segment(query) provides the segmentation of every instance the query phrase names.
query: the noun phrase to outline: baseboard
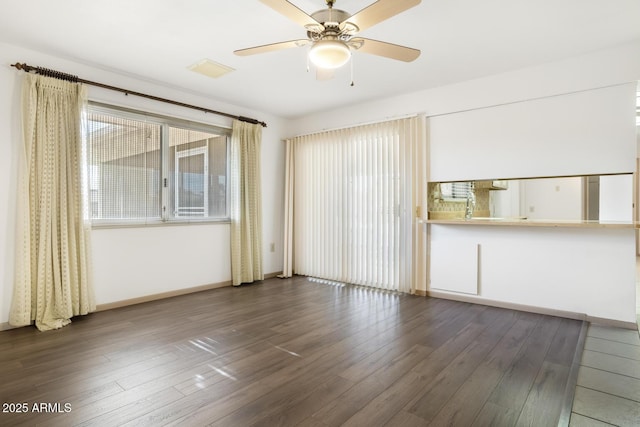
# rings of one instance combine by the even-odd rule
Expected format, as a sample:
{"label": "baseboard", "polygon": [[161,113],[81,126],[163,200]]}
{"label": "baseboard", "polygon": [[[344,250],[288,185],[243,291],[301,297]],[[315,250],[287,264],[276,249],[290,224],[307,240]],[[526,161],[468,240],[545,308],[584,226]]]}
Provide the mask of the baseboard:
{"label": "baseboard", "polygon": [[8,322],[2,322],[4,323],[0,323],[0,331],[4,331],[17,328],[18,327],[10,325]]}
{"label": "baseboard", "polygon": [[440,291],[435,291],[420,291],[431,297],[453,300],[516,310],[566,318],[578,320],[583,320],[592,323],[627,329],[638,330],[638,325],[634,322],[629,322],[612,319],[602,318],[586,315],[586,314],[534,306],[488,299],[472,295],[456,294]]}
{"label": "baseboard", "polygon": [[593,324],[595,324],[614,327],[634,330],[638,330],[638,324],[635,322],[629,322],[617,320],[602,318],[591,316],[586,316],[586,320]]}
{"label": "baseboard", "polygon": [[415,290],[414,293],[414,295],[426,297],[427,295],[427,291],[425,290]]}
{"label": "baseboard", "polygon": [[471,295],[460,294],[456,294],[440,291],[435,291],[426,291],[427,296],[432,297],[476,304],[521,311],[572,319],[579,320],[587,320],[586,314],[528,305],[527,305],[496,300],[493,300]]}
{"label": "baseboard", "polygon": [[0,323],[0,332],[15,329],[21,328],[29,326],[34,326],[36,321],[32,320],[31,320],[30,324],[26,325],[17,326],[13,325],[8,322]]}
{"label": "baseboard", "polygon": [[[217,283],[182,289],[139,297],[131,299],[123,300],[105,304],[100,304],[96,306],[96,311],[103,311],[148,302],[194,293],[215,289],[232,286],[232,281],[225,281]],[[281,272],[273,272],[264,275],[265,280],[277,277]]]}
{"label": "baseboard", "polygon": [[178,296],[215,289],[231,286],[233,282],[229,281],[222,282],[177,290],[160,293],[139,297],[102,304],[98,304],[96,307],[96,312],[114,309],[134,305]]}

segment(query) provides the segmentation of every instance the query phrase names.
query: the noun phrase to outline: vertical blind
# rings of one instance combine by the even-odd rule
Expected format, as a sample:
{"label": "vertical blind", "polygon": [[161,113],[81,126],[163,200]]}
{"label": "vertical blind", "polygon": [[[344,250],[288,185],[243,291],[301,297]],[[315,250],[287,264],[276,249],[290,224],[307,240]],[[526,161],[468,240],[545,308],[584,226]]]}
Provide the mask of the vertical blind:
{"label": "vertical blind", "polygon": [[409,292],[411,284],[412,189],[412,141],[410,135],[414,130],[416,118],[393,121],[293,138],[295,167],[294,210],[294,244],[295,248],[294,271],[298,274],[392,290]]}
{"label": "vertical blind", "polygon": [[161,219],[161,124],[93,112],[88,117],[89,171],[89,185],[91,201],[92,219]]}

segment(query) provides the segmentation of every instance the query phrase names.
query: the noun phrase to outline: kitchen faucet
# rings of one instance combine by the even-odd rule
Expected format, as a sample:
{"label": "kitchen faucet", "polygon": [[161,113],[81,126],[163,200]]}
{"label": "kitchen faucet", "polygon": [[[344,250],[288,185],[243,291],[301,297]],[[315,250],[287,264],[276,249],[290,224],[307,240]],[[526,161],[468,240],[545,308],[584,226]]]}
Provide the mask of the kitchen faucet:
{"label": "kitchen faucet", "polygon": [[476,200],[474,192],[472,188],[470,188],[467,193],[466,203],[465,214],[465,219],[471,219],[473,215],[474,209],[476,204]]}

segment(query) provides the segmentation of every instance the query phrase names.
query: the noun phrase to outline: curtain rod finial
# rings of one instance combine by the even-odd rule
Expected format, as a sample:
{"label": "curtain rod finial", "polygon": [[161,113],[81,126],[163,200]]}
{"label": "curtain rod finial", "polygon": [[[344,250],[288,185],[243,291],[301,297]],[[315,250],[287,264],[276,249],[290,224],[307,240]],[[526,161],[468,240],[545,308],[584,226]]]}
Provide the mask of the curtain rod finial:
{"label": "curtain rod finial", "polygon": [[35,68],[25,63],[21,63],[17,62],[14,64],[12,64],[10,65],[18,70],[21,70],[27,72],[29,72],[33,70]]}
{"label": "curtain rod finial", "polygon": [[267,125],[265,122],[250,118],[242,116],[237,116],[237,119],[241,121],[246,122],[253,124],[259,124],[263,127],[267,127]]}

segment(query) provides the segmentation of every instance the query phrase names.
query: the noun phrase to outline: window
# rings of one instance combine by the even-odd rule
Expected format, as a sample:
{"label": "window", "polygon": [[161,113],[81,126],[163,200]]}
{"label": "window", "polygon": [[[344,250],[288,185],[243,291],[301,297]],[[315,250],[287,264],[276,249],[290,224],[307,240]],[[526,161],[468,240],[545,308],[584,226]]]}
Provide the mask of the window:
{"label": "window", "polygon": [[95,223],[148,223],[168,221],[199,221],[227,219],[227,147],[230,130],[163,117],[152,116],[95,105],[89,107],[87,132],[89,185],[91,200],[91,216]]}
{"label": "window", "polygon": [[468,197],[470,192],[473,192],[474,188],[474,182],[452,182],[450,183],[441,183],[440,186],[441,195],[442,199],[449,200],[459,201],[466,200]]}

